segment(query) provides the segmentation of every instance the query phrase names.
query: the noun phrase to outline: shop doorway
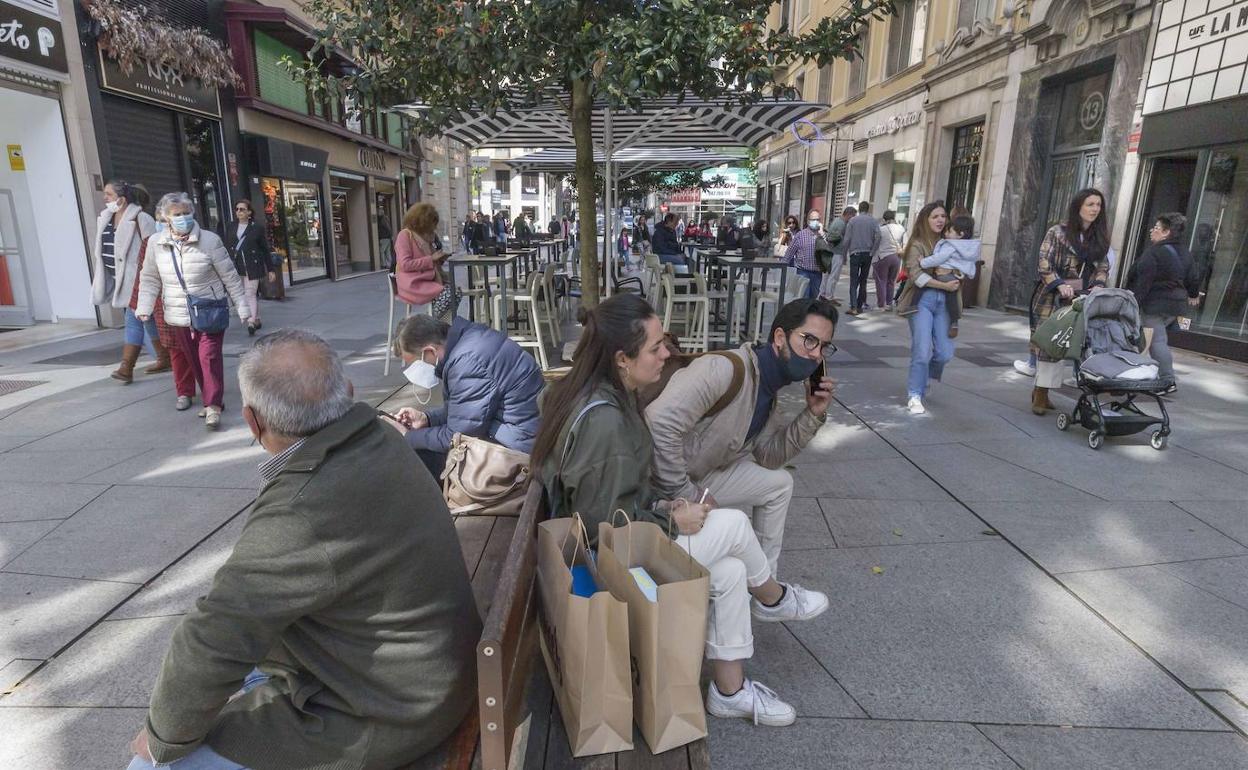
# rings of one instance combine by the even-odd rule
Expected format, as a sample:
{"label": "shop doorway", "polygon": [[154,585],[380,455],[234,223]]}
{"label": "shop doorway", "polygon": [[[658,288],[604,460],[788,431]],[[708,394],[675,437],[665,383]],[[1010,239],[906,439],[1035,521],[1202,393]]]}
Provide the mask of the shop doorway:
{"label": "shop doorway", "polygon": [[322,218],[320,198],[320,185],[265,177],[261,185],[265,217],[274,250],[283,259],[283,267],[291,284],[324,277],[327,273],[322,228]]}
{"label": "shop doorway", "polygon": [[13,191],[9,189],[0,189],[0,328],[29,326],[35,322],[29,296],[26,255],[23,247],[22,234],[19,230],[17,212]]}
{"label": "shop doorway", "polygon": [[808,175],[806,211],[818,211],[825,220],[829,218],[826,209],[826,198],[828,174],[826,169],[814,171]]}
{"label": "shop doorway", "polygon": [[1137,233],[1131,234],[1135,239],[1135,255],[1141,254],[1148,244],[1148,229],[1158,216],[1164,213],[1175,212],[1187,215],[1190,208],[1194,182],[1197,172],[1198,156],[1193,155],[1185,157],[1162,157],[1151,161],[1146,184],[1147,192],[1142,216],[1137,221]]}
{"label": "shop doorway", "polygon": [[373,270],[371,235],[369,219],[367,181],[364,177],[331,171],[331,215],[335,269],[333,277],[338,278]]}
{"label": "shop doorway", "polygon": [[1112,72],[1102,71],[1057,87],[1061,89],[1057,122],[1047,174],[1044,221],[1040,225],[1041,234],[1054,225],[1064,220],[1068,206],[1075,193],[1096,183],[1109,88]]}

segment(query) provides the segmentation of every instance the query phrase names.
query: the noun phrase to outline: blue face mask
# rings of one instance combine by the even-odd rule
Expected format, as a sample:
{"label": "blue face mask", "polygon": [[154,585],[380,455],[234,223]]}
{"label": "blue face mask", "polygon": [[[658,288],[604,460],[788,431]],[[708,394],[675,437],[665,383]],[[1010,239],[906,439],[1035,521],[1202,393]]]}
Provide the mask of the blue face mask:
{"label": "blue face mask", "polygon": [[178,215],[174,215],[169,218],[171,227],[174,232],[180,234],[185,234],[190,232],[193,228],[195,221],[194,216],[190,214],[182,214]]}

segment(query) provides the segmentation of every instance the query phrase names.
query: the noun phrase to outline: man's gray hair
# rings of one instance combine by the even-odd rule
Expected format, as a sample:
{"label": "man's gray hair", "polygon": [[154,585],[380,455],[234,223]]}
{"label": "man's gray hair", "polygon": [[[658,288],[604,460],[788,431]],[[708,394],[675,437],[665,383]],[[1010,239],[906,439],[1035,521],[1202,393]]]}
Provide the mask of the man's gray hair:
{"label": "man's gray hair", "polygon": [[338,356],[326,341],[311,332],[284,328],[260,338],[251,349],[242,355],[238,373],[243,403],[259,415],[268,429],[289,437],[303,437],[311,435],[339,419],[353,406],[350,387]]}
{"label": "man's gray hair", "polygon": [[161,197],[157,205],[156,210],[157,216],[166,217],[170,208],[174,206],[180,206],[185,205],[190,206],[194,211],[194,203],[188,193],[184,192],[170,192]]}
{"label": "man's gray hair", "polygon": [[403,320],[397,328],[394,338],[394,354],[401,357],[404,352],[413,354],[426,345],[435,345],[444,343],[448,337],[450,325],[446,323],[429,316],[421,315],[413,315]]}

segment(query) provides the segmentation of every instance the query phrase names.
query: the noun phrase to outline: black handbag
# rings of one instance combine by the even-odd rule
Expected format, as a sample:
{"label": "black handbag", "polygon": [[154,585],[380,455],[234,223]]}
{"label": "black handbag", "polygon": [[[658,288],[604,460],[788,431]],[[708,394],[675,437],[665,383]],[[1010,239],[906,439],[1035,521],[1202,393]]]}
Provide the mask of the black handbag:
{"label": "black handbag", "polygon": [[189,292],[178,263],[178,249],[169,244],[172,260],[177,277],[186,297],[191,328],[202,333],[222,333],[229,327],[229,298],[213,298],[196,297]]}

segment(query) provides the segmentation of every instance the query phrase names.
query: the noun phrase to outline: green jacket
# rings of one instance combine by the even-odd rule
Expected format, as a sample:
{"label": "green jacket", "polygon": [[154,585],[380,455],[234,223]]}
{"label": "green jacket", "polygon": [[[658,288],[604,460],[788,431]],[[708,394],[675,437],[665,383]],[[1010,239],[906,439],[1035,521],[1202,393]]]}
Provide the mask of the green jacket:
{"label": "green jacket", "polygon": [[[590,396],[579,398],[561,432],[555,450],[544,462],[538,475],[547,492],[552,517],[580,514],[586,525],[592,544],[596,543],[599,522],[608,521],[615,510],[622,509],[635,521],[652,521],[674,536],[675,530],[664,507],[659,505],[650,485],[654,443],[632,393],[623,393],[608,385],[600,385]],[[586,405],[595,401],[607,402],[588,410],[574,426],[574,420]]]}
{"label": "green jacket", "polygon": [[[153,693],[147,723],[152,754],[158,763],[173,762],[205,742],[222,755],[256,770],[392,768],[415,760],[450,735],[472,704],[475,693],[475,649],[481,626],[455,530],[439,488],[398,433],[379,423],[372,407],[357,403],[345,416],[305,440],[279,475],[262,489],[231,556],[215,575],[212,587],[176,629]],[[273,677],[267,682],[231,700],[253,666]]]}

